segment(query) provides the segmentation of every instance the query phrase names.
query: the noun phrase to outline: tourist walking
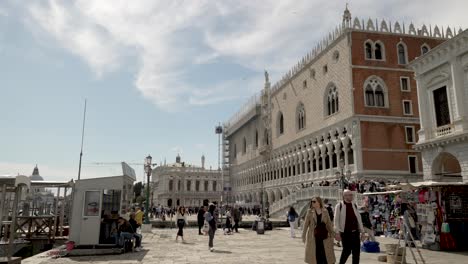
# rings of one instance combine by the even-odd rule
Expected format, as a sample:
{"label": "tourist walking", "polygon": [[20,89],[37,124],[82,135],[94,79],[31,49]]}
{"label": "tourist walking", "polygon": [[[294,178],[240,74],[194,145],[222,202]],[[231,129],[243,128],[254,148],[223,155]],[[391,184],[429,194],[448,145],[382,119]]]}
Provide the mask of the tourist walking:
{"label": "tourist walking", "polygon": [[185,207],[181,206],[178,210],[176,216],[176,222],[178,229],[177,235],[176,237],[176,241],[178,241],[178,240],[179,235],[182,239],[183,242],[184,240],[183,233],[183,229],[184,227],[187,223],[187,217]]}
{"label": "tourist walking", "polygon": [[208,210],[205,214],[205,220],[208,224],[209,226],[208,232],[209,238],[209,244],[208,242],[209,249],[212,253],[214,250],[214,238],[217,227],[216,216],[215,218],[216,211],[216,207],[214,204],[210,204]]}
{"label": "tourist walking", "polygon": [[368,234],[369,240],[374,242],[375,240],[374,232],[371,221],[370,215],[368,211],[368,207],[366,206],[362,206],[359,211],[360,213],[362,224],[365,232]]}
{"label": "tourist walking", "polygon": [[227,209],[226,214],[226,220],[224,230],[224,234],[227,235],[231,235],[232,233],[232,219],[230,211],[230,209]]}
{"label": "tourist walking", "polygon": [[239,224],[242,220],[242,216],[241,212],[237,206],[235,206],[232,213],[234,224],[233,228],[236,233],[240,233],[238,231]]}
{"label": "tourist walking", "polygon": [[343,249],[339,263],[341,264],[345,264],[350,254],[352,254],[352,264],[358,264],[360,259],[360,248],[361,236],[364,231],[360,214],[359,214],[357,206],[353,201],[353,193],[349,190],[344,190],[343,195],[343,200],[336,205],[335,210],[334,222],[335,234],[335,239],[342,242]]}
{"label": "tourist walking", "polygon": [[287,214],[287,218],[290,226],[290,234],[291,238],[295,238],[295,226],[296,220],[299,216],[298,215],[294,208],[294,207],[291,206],[290,209]]}
{"label": "tourist walking", "polygon": [[332,264],[336,262],[333,246],[333,233],[334,235],[333,225],[328,212],[324,207],[323,200],[319,197],[312,198],[310,207],[305,218],[302,235],[302,239],[305,244],[305,262],[309,264]]}
{"label": "tourist walking", "polygon": [[204,217],[205,211],[205,207],[203,206],[202,205],[198,211],[197,216],[197,222],[199,230],[199,235],[203,235],[203,233],[201,231],[204,225],[204,221],[205,221]]}

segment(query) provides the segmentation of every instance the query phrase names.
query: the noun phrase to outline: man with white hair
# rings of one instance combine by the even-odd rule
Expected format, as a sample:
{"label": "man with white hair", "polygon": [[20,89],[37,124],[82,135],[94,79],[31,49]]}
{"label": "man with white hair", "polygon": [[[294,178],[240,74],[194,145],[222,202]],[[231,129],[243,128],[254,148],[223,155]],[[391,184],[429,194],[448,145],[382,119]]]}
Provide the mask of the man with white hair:
{"label": "man with white hair", "polygon": [[360,214],[357,206],[353,201],[353,192],[349,190],[344,190],[343,195],[343,200],[336,205],[334,219],[335,239],[338,241],[342,241],[343,250],[339,262],[341,264],[345,264],[350,254],[352,253],[352,264],[358,264],[360,259],[360,245],[361,237],[364,231]]}

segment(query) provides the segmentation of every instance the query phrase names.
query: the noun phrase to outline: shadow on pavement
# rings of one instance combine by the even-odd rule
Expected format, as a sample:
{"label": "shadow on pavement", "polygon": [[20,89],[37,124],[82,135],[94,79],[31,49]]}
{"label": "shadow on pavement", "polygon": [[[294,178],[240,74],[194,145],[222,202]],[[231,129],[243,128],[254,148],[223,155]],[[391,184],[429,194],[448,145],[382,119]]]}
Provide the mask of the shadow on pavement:
{"label": "shadow on pavement", "polygon": [[111,262],[116,261],[120,261],[123,259],[128,260],[132,260],[141,262],[149,251],[148,249],[144,249],[139,252],[132,252],[120,254],[112,255],[104,255],[92,256],[74,257],[70,257],[71,260],[79,262],[102,261],[107,261]]}
{"label": "shadow on pavement", "polygon": [[229,254],[233,254],[232,253],[231,251],[218,250],[214,250],[213,253]]}

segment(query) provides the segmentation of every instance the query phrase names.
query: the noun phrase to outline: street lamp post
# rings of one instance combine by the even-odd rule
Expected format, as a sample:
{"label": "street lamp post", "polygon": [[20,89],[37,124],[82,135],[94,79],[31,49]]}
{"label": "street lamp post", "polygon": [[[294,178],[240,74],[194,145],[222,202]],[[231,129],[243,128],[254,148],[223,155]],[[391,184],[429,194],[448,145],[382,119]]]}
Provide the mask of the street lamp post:
{"label": "street lamp post", "polygon": [[222,164],[221,162],[221,155],[225,153],[221,153],[223,148],[224,140],[222,141],[223,128],[220,123],[219,125],[215,127],[215,132],[218,136],[218,169],[220,170],[221,174],[221,191],[220,202],[220,206],[222,206],[224,193],[224,157],[223,160]]}
{"label": "street lamp post", "polygon": [[149,200],[150,196],[150,178],[152,171],[152,158],[149,154],[145,159],[145,162],[144,169],[147,175],[147,180],[146,197],[145,224],[150,224],[149,216],[150,204]]}

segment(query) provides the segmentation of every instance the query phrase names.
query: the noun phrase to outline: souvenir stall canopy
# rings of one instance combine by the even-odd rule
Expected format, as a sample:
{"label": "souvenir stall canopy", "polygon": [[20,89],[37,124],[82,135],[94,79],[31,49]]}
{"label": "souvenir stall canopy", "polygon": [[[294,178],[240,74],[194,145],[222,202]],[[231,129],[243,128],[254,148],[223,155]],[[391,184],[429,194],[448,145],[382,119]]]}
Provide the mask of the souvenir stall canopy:
{"label": "souvenir stall canopy", "polygon": [[134,170],[124,163],[122,163],[122,175],[106,177],[76,180],[73,196],[73,205],[72,218],[70,230],[70,241],[73,241],[75,245],[93,245],[113,243],[112,235],[112,231],[116,226],[117,218],[120,216],[127,217],[133,195],[133,184],[136,179]]}

